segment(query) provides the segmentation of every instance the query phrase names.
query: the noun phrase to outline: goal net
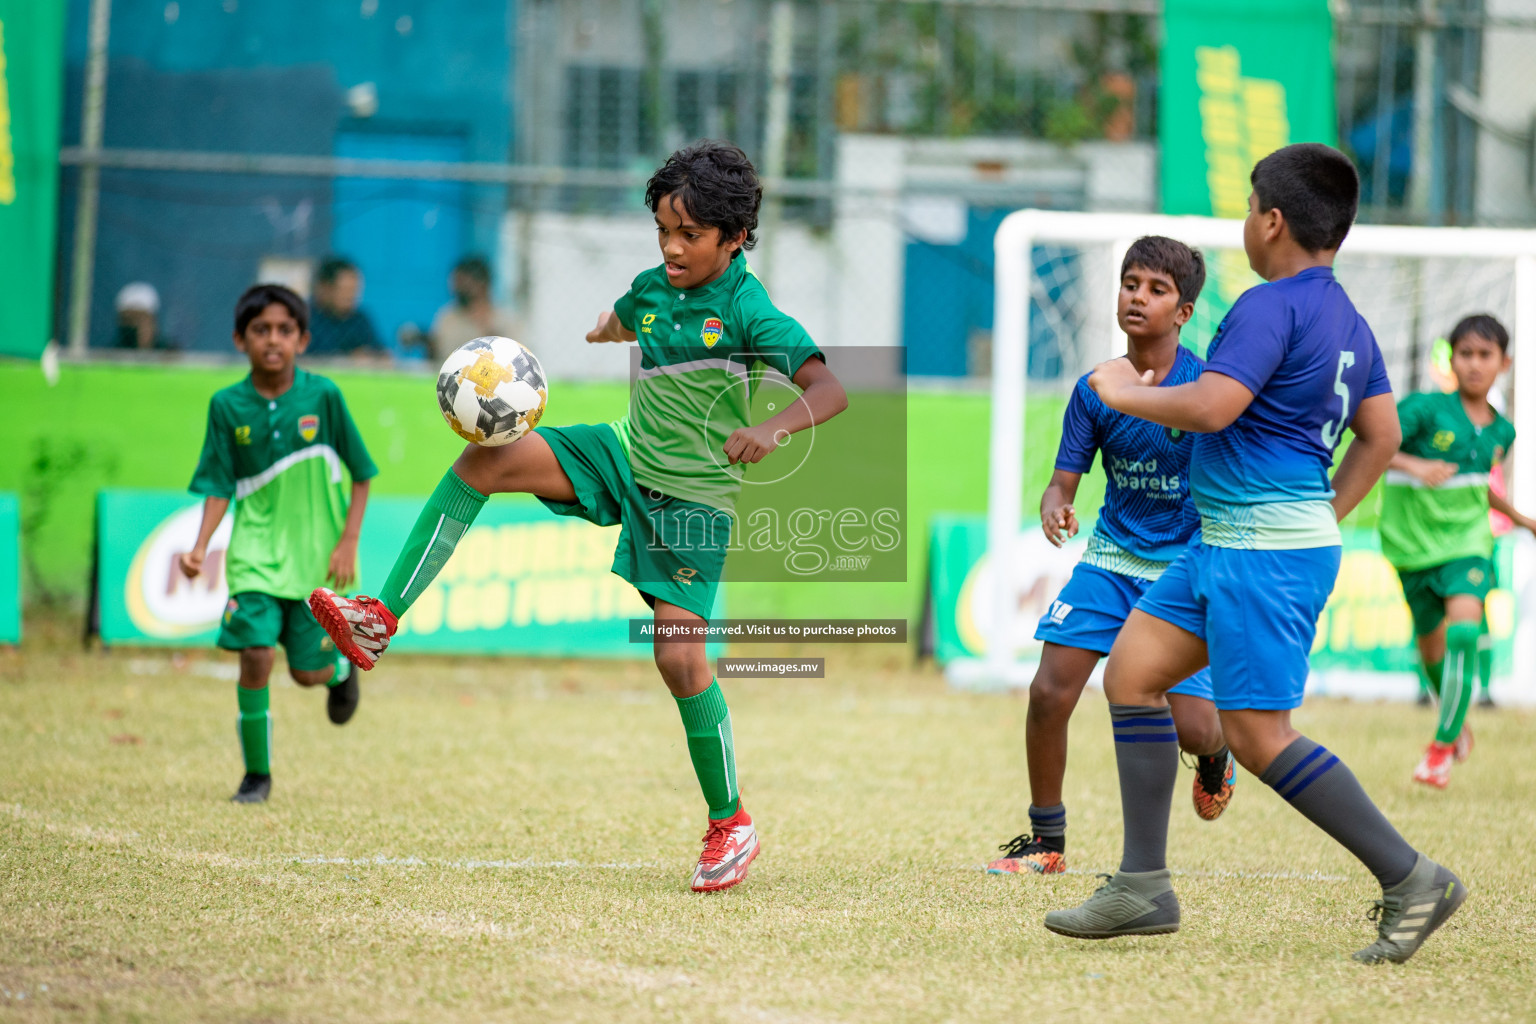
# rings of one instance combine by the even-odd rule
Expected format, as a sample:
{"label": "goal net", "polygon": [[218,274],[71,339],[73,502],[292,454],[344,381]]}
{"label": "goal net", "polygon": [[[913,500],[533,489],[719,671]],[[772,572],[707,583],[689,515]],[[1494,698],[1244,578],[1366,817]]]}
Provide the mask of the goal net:
{"label": "goal net", "polygon": [[[1202,249],[1207,259],[1207,282],[1183,342],[1202,356],[1225,312],[1244,290],[1257,283],[1242,248],[1242,222],[1209,218],[1023,210],[1008,216],[997,233],[987,554],[976,575],[969,605],[977,651],[948,665],[950,676],[960,686],[1026,683],[1038,658],[1034,627],[1074,565],[1097,510],[1078,507],[1083,526],[1075,550],[1055,551],[1039,531],[1034,507],[1058,440],[1060,407],[1076,378],[1102,360],[1125,352],[1114,315],[1120,263],[1132,240],[1147,234],[1169,235]],[[1521,435],[1505,465],[1515,506],[1536,509],[1536,387],[1521,402],[1515,386],[1518,368],[1536,362],[1536,231],[1359,226],[1351,229],[1334,271],[1375,333],[1397,394],[1451,388],[1445,337],[1465,314],[1492,313],[1510,329],[1516,369],[1500,380],[1494,397]],[[1309,692],[1411,698],[1415,691],[1411,625],[1394,574],[1378,552],[1374,496],[1346,524],[1345,556],[1338,586],[1320,625]],[[1495,695],[1536,704],[1536,680],[1510,672],[1512,665],[1536,665],[1536,543],[1514,534],[1500,541],[1501,585],[1489,601],[1490,643],[1496,647]],[[1024,416],[1026,397],[1037,415]]]}

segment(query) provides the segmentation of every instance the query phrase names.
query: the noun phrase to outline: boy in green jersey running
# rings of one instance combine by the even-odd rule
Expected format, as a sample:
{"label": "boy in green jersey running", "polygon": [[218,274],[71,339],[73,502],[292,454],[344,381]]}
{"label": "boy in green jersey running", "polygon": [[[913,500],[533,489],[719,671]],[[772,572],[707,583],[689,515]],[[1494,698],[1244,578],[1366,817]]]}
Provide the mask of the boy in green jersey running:
{"label": "boy in green jersey running", "polygon": [[[246,291],[236,305],[234,346],[250,358],[251,374],[212,396],[202,454],[189,489],[207,497],[194,549],[179,556],[181,572],[192,578],[203,572],[209,542],[234,498],[235,522],[224,564],[230,595],[217,645],[240,654],[238,729],[246,772],[232,800],[242,803],[265,802],[271,790],[272,719],[268,686],[276,643],[284,645],[291,677],[302,686],[327,686],[329,719],[340,726],[351,718],[360,699],[356,671],[317,623],[305,601],[317,582],[328,580],[344,588],[356,578],[357,545],[371,478],[378,474],[337,387],[330,380],[295,368],[295,359],[309,344],[306,304],[297,294],[280,285],[258,285]],[[351,477],[349,497],[342,469]]]}
{"label": "boy in green jersey running", "polygon": [[[586,336],[588,343],[639,341],[641,363],[632,385],[628,416],[613,423],[537,429],[505,447],[468,446],[429,499],[379,597],[343,598],[322,588],[310,598],[316,617],[357,666],[371,669],[406,611],[441,569],[491,493],[534,493],[551,511],[621,528],[612,571],[632,583],[653,609],[656,623],[655,664],[678,706],[692,762],[708,808],[709,824],[691,888],[714,892],[740,883],[759,849],[758,837],[739,795],[731,717],[700,640],[665,642],[661,629],[700,625],[710,614],[730,539],[734,506],[748,463],[757,463],[800,431],[825,421],[847,407],[846,393],[810,337],[795,320],[775,308],[742,254],[753,245],[762,191],[750,160],[735,146],[708,140],[674,153],[647,183],[646,203],[654,215],[663,264],[644,272]],[[794,382],[801,396],[761,424],[749,422],[756,363],[764,363]]]}
{"label": "boy in green jersey running", "polygon": [[1487,401],[1498,375],[1510,367],[1507,330],[1493,316],[1479,315],[1464,318],[1451,332],[1451,367],[1458,383],[1456,393],[1413,393],[1398,405],[1403,441],[1387,472],[1380,527],[1383,553],[1397,570],[1410,610],[1425,673],[1440,702],[1436,732],[1413,776],[1415,781],[1445,789],[1453,761],[1465,761],[1473,742],[1464,720],[1475,689],[1485,598],[1496,582],[1489,514],[1490,505],[1524,528],[1536,530],[1536,524],[1490,488],[1490,472],[1504,459],[1515,437],[1514,427]]}

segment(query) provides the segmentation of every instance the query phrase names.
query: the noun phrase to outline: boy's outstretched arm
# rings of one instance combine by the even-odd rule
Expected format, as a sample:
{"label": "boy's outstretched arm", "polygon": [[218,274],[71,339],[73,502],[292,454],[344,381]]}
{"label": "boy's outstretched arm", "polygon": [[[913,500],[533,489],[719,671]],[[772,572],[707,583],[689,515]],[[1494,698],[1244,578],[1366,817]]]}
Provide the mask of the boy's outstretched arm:
{"label": "boy's outstretched arm", "polygon": [[337,590],[345,590],[357,577],[357,554],[360,531],[369,493],[370,480],[353,480],[348,515],[341,535],[330,557],[328,579],[333,582]]}
{"label": "boy's outstretched arm", "polygon": [[789,435],[826,421],[846,409],[848,405],[847,393],[835,375],[820,358],[807,358],[791,380],[802,392],[798,399],[761,424],[735,430],[727,440],[724,450],[731,464],[758,462],[777,447]]}
{"label": "boy's outstretched arm", "polygon": [[1490,508],[1504,515],[1517,525],[1536,534],[1536,521],[1518,512],[1506,497],[1500,496],[1490,488],[1489,493]]}
{"label": "boy's outstretched arm", "polygon": [[1335,493],[1332,503],[1337,521],[1342,522],[1371,491],[1399,450],[1402,435],[1393,394],[1388,392],[1362,400],[1350,425],[1354,438],[1333,476],[1332,483]]}
{"label": "boy's outstretched arm", "polygon": [[189,578],[194,578],[200,574],[207,552],[207,547],[229,507],[231,499],[209,496],[205,500],[203,515],[197,539],[191,552],[182,552],[178,557],[181,572]]}
{"label": "boy's outstretched arm", "polygon": [[1174,429],[1202,433],[1213,433],[1231,425],[1248,407],[1256,397],[1246,386],[1223,374],[1209,370],[1193,382],[1170,387],[1152,386],[1152,371],[1140,376],[1125,356],[1098,365],[1089,377],[1089,384],[1105,404],[1114,410]]}
{"label": "boy's outstretched arm", "polygon": [[1400,450],[1391,458],[1388,469],[1405,472],[1431,487],[1439,486],[1456,473],[1458,467],[1455,463],[1413,456]]}
{"label": "boy's outstretched arm", "polygon": [[606,311],[599,315],[596,326],[586,334],[585,338],[590,343],[636,341],[638,336],[633,330],[625,327],[613,311]]}
{"label": "boy's outstretched arm", "polygon": [[1043,531],[1047,539],[1056,547],[1061,547],[1065,540],[1075,536],[1080,529],[1073,504],[1080,482],[1082,474],[1055,468],[1049,483],[1042,496],[1040,510]]}

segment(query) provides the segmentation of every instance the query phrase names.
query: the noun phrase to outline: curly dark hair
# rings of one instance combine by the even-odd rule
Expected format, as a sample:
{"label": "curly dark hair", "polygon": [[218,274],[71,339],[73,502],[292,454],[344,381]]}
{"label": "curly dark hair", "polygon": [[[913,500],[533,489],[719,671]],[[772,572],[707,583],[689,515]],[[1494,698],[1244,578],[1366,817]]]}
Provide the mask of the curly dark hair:
{"label": "curly dark hair", "polygon": [[276,304],[284,306],[295,320],[301,333],[308,330],[309,321],[307,303],[296,293],[284,285],[267,283],[253,286],[245,291],[237,301],[235,313],[235,329],[237,334],[244,335],[246,329],[269,305]]}
{"label": "curly dark hair", "polygon": [[1196,301],[1205,283],[1206,271],[1203,254],[1180,241],[1164,236],[1143,236],[1129,247],[1122,262],[1121,277],[1133,267],[1168,275],[1175,283],[1179,291],[1179,304]]}
{"label": "curly dark hair", "polygon": [[673,153],[648,181],[645,194],[646,205],[654,214],[665,196],[674,196],[687,212],[703,226],[719,228],[724,241],[745,230],[746,236],[741,248],[731,255],[733,259],[756,244],[755,234],[762,197],[762,188],[752,162],[740,148],[728,142],[706,139]]}

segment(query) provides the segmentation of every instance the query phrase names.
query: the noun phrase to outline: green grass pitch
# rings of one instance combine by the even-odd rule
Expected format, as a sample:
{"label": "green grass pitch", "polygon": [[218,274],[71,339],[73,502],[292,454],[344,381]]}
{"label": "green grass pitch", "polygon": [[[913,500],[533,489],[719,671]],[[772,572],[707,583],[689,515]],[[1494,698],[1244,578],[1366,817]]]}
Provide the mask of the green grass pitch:
{"label": "green grass pitch", "polygon": [[1432,725],[1427,710],[1317,701],[1298,712],[1298,725],[1342,755],[1409,839],[1458,870],[1473,890],[1465,909],[1406,966],[1365,968],[1346,959],[1374,934],[1365,916],[1377,891],[1366,872],[1249,775],[1222,821],[1198,822],[1182,775],[1170,842],[1185,924],[1177,936],[1082,944],[1046,933],[1040,915],[1083,898],[1115,861],[1121,830],[1104,700],[1090,690],[1074,722],[1067,797],[1072,874],[1050,878],[988,877],[980,865],[1025,822],[1024,701],[1019,695],[958,695],[899,650],[828,648],[827,680],[731,683],[743,791],[765,843],[747,883],[722,895],[696,896],[686,887],[705,822],[675,709],[647,663],[389,660],[367,678],[358,718],[341,730],[325,721],[323,693],[276,687],[275,792],[270,805],[244,808],[226,802],[240,775],[228,655],[87,654],[36,634],[27,651],[0,654],[0,1021],[919,1021],[936,1020],[1417,1021],[1530,1020],[1536,765],[1528,711],[1473,712],[1479,746],[1443,794],[1412,785],[1408,777]]}

